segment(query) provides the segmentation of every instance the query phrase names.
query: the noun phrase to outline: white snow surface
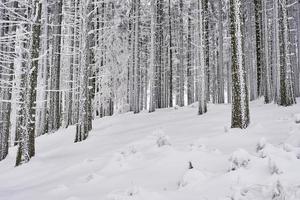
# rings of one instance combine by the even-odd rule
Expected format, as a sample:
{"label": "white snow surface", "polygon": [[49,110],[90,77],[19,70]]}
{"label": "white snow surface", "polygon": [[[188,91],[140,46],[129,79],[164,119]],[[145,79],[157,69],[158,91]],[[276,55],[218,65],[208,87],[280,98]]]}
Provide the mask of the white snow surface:
{"label": "white snow surface", "polygon": [[230,129],[231,105],[209,105],[207,115],[197,116],[197,106],[190,106],[176,109],[162,109],[152,113],[144,112],[136,115],[129,113],[98,119],[93,122],[94,127],[88,139],[81,143],[73,143],[75,136],[75,128],[62,129],[55,133],[36,138],[36,155],[30,162],[19,167],[14,167],[16,152],[16,148],[11,148],[8,158],[0,163],[0,200],[175,200],[267,200],[271,199],[300,200],[300,124],[295,123],[295,117],[300,111],[300,105],[289,107],[280,107],[274,104],[264,105],[261,99],[250,104],[251,120],[250,126],[247,130]]}

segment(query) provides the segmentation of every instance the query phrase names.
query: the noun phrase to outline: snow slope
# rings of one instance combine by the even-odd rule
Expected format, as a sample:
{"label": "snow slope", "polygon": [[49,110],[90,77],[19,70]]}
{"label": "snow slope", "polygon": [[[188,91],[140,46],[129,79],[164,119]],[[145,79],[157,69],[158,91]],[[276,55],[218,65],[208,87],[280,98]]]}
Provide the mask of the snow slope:
{"label": "snow slope", "polygon": [[176,109],[163,109],[150,114],[145,112],[137,115],[130,113],[94,120],[94,128],[87,141],[75,144],[73,142],[75,131],[74,127],[38,138],[36,145],[36,155],[29,163],[17,168],[14,167],[16,149],[12,148],[7,159],[0,163],[0,200],[174,200],[224,200],[228,199],[243,200],[259,200],[272,199],[300,200],[300,124],[295,123],[295,119],[300,112],[300,105],[287,108],[279,107],[275,105],[264,105],[261,100],[251,103],[251,126],[246,130],[236,130],[230,129],[230,105],[209,105],[209,112],[202,116],[197,116],[197,105]]}

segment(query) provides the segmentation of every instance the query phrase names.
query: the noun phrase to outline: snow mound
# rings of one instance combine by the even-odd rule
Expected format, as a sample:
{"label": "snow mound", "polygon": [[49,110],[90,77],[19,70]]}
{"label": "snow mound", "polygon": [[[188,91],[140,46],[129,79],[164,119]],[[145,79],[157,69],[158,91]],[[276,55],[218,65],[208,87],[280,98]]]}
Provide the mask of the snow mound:
{"label": "snow mound", "polygon": [[286,141],[286,143],[290,144],[296,147],[300,147],[300,127],[297,128],[299,129],[295,129],[293,133],[290,135]]}
{"label": "snow mound", "polygon": [[229,159],[230,163],[230,166],[229,171],[233,171],[238,169],[241,168],[247,168],[251,159],[251,155],[246,151],[242,149],[240,149],[232,153]]}
{"label": "snow mound", "polygon": [[203,182],[208,179],[208,176],[206,175],[202,172],[201,171],[194,168],[193,169],[189,169],[184,175],[182,179],[179,183],[179,187],[181,188],[186,186],[189,185],[193,185],[200,182]]}
{"label": "snow mound", "polygon": [[137,150],[136,146],[132,145],[130,145],[125,148],[125,149],[118,152],[114,154],[111,160],[104,170],[105,171],[112,171],[112,172],[116,170],[127,170],[129,169],[141,160],[142,160],[142,153]]}
{"label": "snow mound", "polygon": [[293,118],[295,118],[295,122],[296,124],[300,124],[300,113],[294,115],[296,116]]}
{"label": "snow mound", "polygon": [[285,185],[279,180],[274,180],[276,181],[272,181],[270,184],[264,185],[251,185],[246,187],[242,187],[240,186],[232,188],[232,194],[225,200],[279,200],[299,200],[300,195],[300,191],[298,187]]}
{"label": "snow mound", "polygon": [[[260,140],[260,142],[261,144],[258,144],[257,147],[257,152],[259,157],[262,158],[266,158],[274,154],[278,154],[281,149],[272,145],[272,144],[266,142],[262,143],[261,142]],[[258,146],[261,145],[260,147]]]}
{"label": "snow mound", "polygon": [[207,152],[208,150],[207,146],[201,143],[196,142],[191,144],[188,146],[188,149],[191,151],[200,151]]}
{"label": "snow mound", "polygon": [[200,141],[197,141],[191,144],[189,144],[188,149],[190,151],[199,151],[205,153],[210,153],[219,155],[223,153],[219,150],[220,149],[214,148],[209,147],[199,140]]}
{"label": "snow mound", "polygon": [[135,187],[132,187],[123,191],[119,191],[113,192],[110,194],[108,194],[106,199],[109,200],[163,200],[163,198],[159,195],[156,193],[148,191],[140,187],[139,187],[133,186]]}
{"label": "snow mound", "polygon": [[154,130],[153,134],[152,134],[156,142],[156,144],[158,147],[169,146],[171,145],[169,136],[167,136],[163,130],[160,129],[155,131]]}
{"label": "snow mound", "polygon": [[55,194],[66,193],[69,189],[66,185],[62,184],[60,185],[58,185],[54,188],[49,191],[51,194]]}

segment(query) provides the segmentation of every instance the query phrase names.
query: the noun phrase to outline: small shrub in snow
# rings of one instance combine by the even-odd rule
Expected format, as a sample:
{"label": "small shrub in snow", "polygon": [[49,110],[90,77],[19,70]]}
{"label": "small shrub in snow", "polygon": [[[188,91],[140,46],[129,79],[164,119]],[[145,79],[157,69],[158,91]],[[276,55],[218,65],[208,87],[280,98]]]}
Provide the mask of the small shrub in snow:
{"label": "small shrub in snow", "polygon": [[297,159],[300,159],[300,150],[299,149],[296,151],[296,155]]}
{"label": "small shrub in snow", "polygon": [[156,143],[158,147],[166,146],[170,146],[171,144],[169,140],[170,140],[169,136],[167,136],[162,130],[158,130],[154,132],[153,135],[154,135],[156,139]]}
{"label": "small shrub in snow", "polygon": [[178,110],[179,108],[178,104],[177,106],[176,104],[174,107],[174,110]]}
{"label": "small shrub in snow", "polygon": [[295,123],[300,124],[300,113],[298,114],[296,114],[295,117]]}
{"label": "small shrub in snow", "polygon": [[265,138],[261,138],[256,147],[256,152],[259,152],[265,148],[267,143],[266,144],[266,139]]}
{"label": "small shrub in snow", "polygon": [[224,132],[227,133],[229,132],[229,127],[228,126],[224,126]]}
{"label": "small shrub in snow", "polygon": [[246,151],[242,149],[239,149],[232,154],[229,159],[230,163],[230,171],[236,170],[243,167],[244,168],[246,168],[248,166],[251,159],[250,158],[250,154]]}
{"label": "small shrub in snow", "polygon": [[272,200],[288,200],[288,197],[287,196],[284,188],[280,181],[278,180],[274,186],[272,192]]}
{"label": "small shrub in snow", "polygon": [[293,150],[293,148],[290,144],[284,143],[283,148],[284,151],[288,152],[292,152]]}
{"label": "small shrub in snow", "polygon": [[119,153],[125,157],[128,157],[129,156],[137,153],[138,152],[137,148],[133,145],[128,146],[125,150],[124,150]]}
{"label": "small shrub in snow", "polygon": [[194,168],[192,162],[190,160],[189,163],[188,169],[193,169]]}
{"label": "small shrub in snow", "polygon": [[275,160],[270,157],[269,156],[268,168],[269,166],[269,171],[272,175],[275,174],[281,174],[283,173],[279,166],[278,165],[275,161]]}

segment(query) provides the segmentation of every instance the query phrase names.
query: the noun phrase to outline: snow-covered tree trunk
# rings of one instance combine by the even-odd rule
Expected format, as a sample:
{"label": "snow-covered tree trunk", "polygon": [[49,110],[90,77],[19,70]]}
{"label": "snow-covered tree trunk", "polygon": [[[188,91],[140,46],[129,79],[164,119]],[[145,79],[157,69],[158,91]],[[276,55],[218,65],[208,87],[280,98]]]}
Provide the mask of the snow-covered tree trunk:
{"label": "snow-covered tree trunk", "polygon": [[223,77],[224,79],[224,71],[223,52],[223,13],[223,9],[222,0],[219,0],[218,3],[218,59],[217,78],[217,87],[218,92],[217,93],[218,99],[218,103],[224,103],[224,82]]}
{"label": "snow-covered tree trunk", "polygon": [[178,84],[178,86],[177,91],[178,89],[176,101],[178,106],[184,106],[184,64],[184,40],[183,36],[184,32],[183,12],[183,8],[184,4],[183,5],[183,0],[180,0],[179,3],[179,43],[178,52],[179,62],[177,66],[178,66],[177,73],[178,79],[177,77]]}
{"label": "snow-covered tree trunk", "polygon": [[[14,25],[10,23],[11,17],[10,13],[14,11],[5,8],[4,5],[9,6],[9,2],[4,1],[0,5],[0,19],[1,23],[0,34],[0,161],[4,159],[8,155],[9,141],[10,122],[11,102],[11,87],[13,74],[12,67],[12,61],[11,57],[13,57],[13,53],[11,52],[14,48],[12,44],[13,42],[9,36],[12,32],[11,29]],[[9,9],[13,9],[12,5]]]}
{"label": "snow-covered tree trunk", "polygon": [[90,21],[89,20],[90,10],[89,8],[90,4],[90,0],[86,1],[85,0],[81,0],[79,6],[80,4],[80,61],[79,82],[80,86],[79,99],[79,115],[78,122],[76,126],[76,135],[75,142],[80,142],[87,139],[89,131],[91,130],[91,119],[89,116],[90,105],[89,84],[90,67],[89,58],[89,44],[88,40],[89,30],[89,25]]}
{"label": "snow-covered tree trunk", "polygon": [[41,22],[40,55],[38,70],[37,75],[37,93],[36,112],[36,116],[35,120],[36,120],[35,128],[36,136],[38,136],[42,135],[46,133],[48,128],[47,119],[47,103],[48,91],[47,93],[48,88],[49,54],[49,36],[48,21],[49,23],[48,16],[48,0],[44,0],[42,1],[41,16]]}
{"label": "snow-covered tree trunk", "polygon": [[187,46],[187,83],[188,81],[187,88],[187,93],[188,105],[194,103],[194,72],[193,67],[194,69],[192,58],[192,33],[192,9],[193,5],[191,2],[188,9],[188,27]]}
{"label": "snow-covered tree trunk", "polygon": [[197,80],[199,84],[198,87],[198,102],[199,100],[198,114],[201,115],[207,112],[207,107],[205,91],[206,91],[205,66],[205,59],[204,42],[203,19],[203,15],[202,2],[199,0],[197,2],[197,33],[196,37],[197,49]]}
{"label": "snow-covered tree trunk", "polygon": [[156,0],[152,0],[151,3],[151,41],[150,60],[150,97],[149,108],[149,112],[154,112],[156,108],[156,100],[157,92],[156,94],[157,87],[156,82],[157,78],[156,65],[155,65],[157,61],[156,60],[156,31],[157,17]]}
{"label": "snow-covered tree trunk", "polygon": [[140,45],[140,0],[135,0],[133,4],[134,8],[134,29],[133,34],[134,42],[133,47],[134,45],[133,54],[133,63],[134,81],[134,113],[139,113],[140,111],[140,98],[141,92],[140,94],[141,80],[141,73],[140,64],[141,66],[140,59],[140,50],[141,52]]}
{"label": "snow-covered tree trunk", "polygon": [[59,129],[61,122],[60,123],[61,115],[60,110],[61,106],[60,93],[60,81],[61,59],[61,41],[62,25],[61,27],[62,21],[62,0],[55,0],[53,6],[53,18],[54,16],[53,23],[53,51],[52,64],[50,70],[50,90],[49,101],[50,99],[49,106],[48,129],[48,131],[55,131]]}
{"label": "snow-covered tree trunk", "polygon": [[290,60],[289,39],[289,35],[288,23],[287,8],[286,0],[280,0],[280,6],[281,16],[282,16],[280,21],[281,33],[281,41],[282,41],[280,49],[281,49],[280,64],[280,96],[279,105],[285,106],[289,106],[295,103],[296,103],[295,97],[294,95],[292,75],[291,64]]}
{"label": "snow-covered tree trunk", "polygon": [[243,60],[242,36],[241,23],[242,23],[240,10],[241,4],[241,0],[230,0],[230,13],[231,35],[232,61],[232,115],[231,128],[239,128],[243,129],[247,128],[250,122],[249,111],[249,103],[247,87],[246,79],[245,68]]}
{"label": "snow-covered tree trunk", "polygon": [[168,45],[169,58],[168,62],[169,66],[169,107],[173,107],[173,51],[172,38],[173,40],[172,33],[172,22],[171,5],[171,0],[169,0],[168,3],[168,18],[169,28],[168,26],[169,38]]}
{"label": "snow-covered tree trunk", "polygon": [[203,46],[205,66],[204,70],[205,78],[205,89],[206,101],[210,101],[210,80],[211,76],[210,71],[210,50],[209,46],[210,40],[209,19],[210,21],[209,14],[209,4],[208,0],[202,0],[200,1],[202,8],[202,17],[203,41]]}
{"label": "snow-covered tree trunk", "polygon": [[263,71],[262,73],[263,63],[263,58],[262,53],[263,55],[262,46],[262,8],[262,1],[264,0],[254,0],[255,12],[255,26],[256,44],[256,53],[257,59],[256,57],[257,63],[256,61],[257,67],[257,93],[259,97],[262,93],[263,84],[262,79]]}
{"label": "snow-covered tree trunk", "polygon": [[[29,0],[24,4],[22,6],[25,11],[23,17],[26,17],[28,20],[27,24],[20,24],[20,26],[17,34],[19,46],[18,55],[22,60],[19,66],[15,66],[21,70],[19,70],[20,76],[20,88],[22,88],[19,93],[19,97],[17,101],[20,102],[20,106],[18,110],[18,118],[19,146],[16,161],[16,166],[29,162],[30,158],[35,155],[35,149],[34,120],[35,110],[34,106],[36,95],[35,97],[36,83],[37,63],[35,63],[35,60],[38,56],[39,42],[39,38],[40,28],[38,24],[41,14],[40,5],[38,1],[31,1]],[[34,10],[30,9],[30,5],[34,5]]]}
{"label": "snow-covered tree trunk", "polygon": [[264,97],[265,103],[269,103],[272,101],[271,92],[271,80],[270,76],[271,76],[270,70],[269,57],[269,45],[268,40],[269,42],[268,35],[268,26],[267,7],[267,1],[263,1],[262,4],[263,20],[263,40],[264,46],[263,44],[264,54],[264,65],[263,69],[264,89]]}

